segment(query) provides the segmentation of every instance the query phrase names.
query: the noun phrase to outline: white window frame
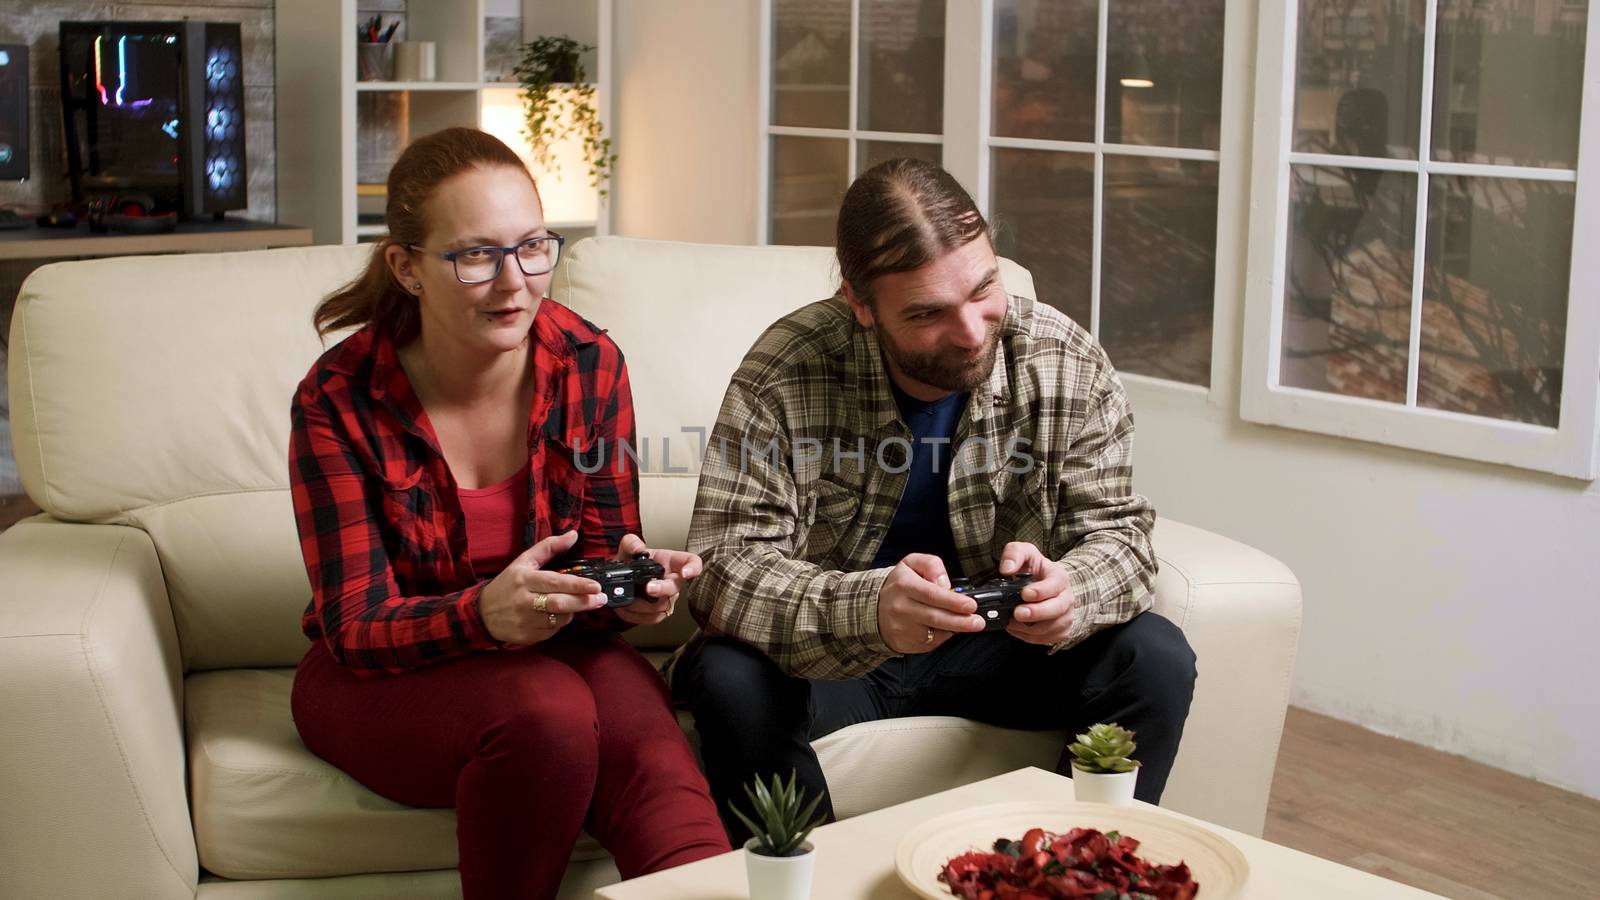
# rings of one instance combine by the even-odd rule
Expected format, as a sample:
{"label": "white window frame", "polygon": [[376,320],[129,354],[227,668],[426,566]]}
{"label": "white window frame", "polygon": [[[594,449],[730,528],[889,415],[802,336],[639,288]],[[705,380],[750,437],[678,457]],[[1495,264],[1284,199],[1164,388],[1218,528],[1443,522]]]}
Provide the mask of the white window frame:
{"label": "white window frame", "polygon": [[[943,136],[922,135],[920,142],[942,141],[943,167],[963,184],[986,215],[993,215],[990,193],[990,156],[995,148],[1059,150],[1094,155],[1095,171],[1091,332],[1099,335],[1103,180],[1104,158],[1107,154],[1207,161],[1218,164],[1216,248],[1211,359],[1209,387],[1127,372],[1118,373],[1129,384],[1218,407],[1232,404],[1232,371],[1228,357],[1236,345],[1229,331],[1235,324],[1243,251],[1242,240],[1248,208],[1248,178],[1250,61],[1249,52],[1255,0],[1225,0],[1220,145],[1215,151],[1104,143],[1104,101],[1110,0],[1099,0],[1095,141],[1083,142],[991,137],[994,0],[946,0],[946,35],[977,35],[976,40],[946,40]],[[856,139],[917,140],[920,136],[838,129],[818,129],[775,126],[770,123],[772,0],[761,2],[759,61],[757,243],[770,243],[770,145],[773,135],[850,138],[849,170],[853,179],[856,168]],[[851,126],[856,125],[860,0],[852,0]]]}
{"label": "white window frame", "polygon": [[[856,177],[859,141],[888,141],[942,145],[946,143],[945,135],[935,134],[871,131],[859,128],[860,13],[862,0],[851,0],[849,100],[849,111],[846,128],[830,128],[774,125],[771,120],[771,97],[774,86],[772,79],[773,0],[761,0],[759,63],[759,101],[758,200],[757,244],[770,244],[770,176],[771,145],[773,137],[806,137],[845,140],[847,144],[847,183]],[[948,35],[950,9],[962,0],[946,0],[947,9],[946,30]],[[945,124],[945,133],[949,134],[948,119]],[[946,99],[946,117],[949,103]]]}
{"label": "white window frame", "polygon": [[1381,169],[1419,176],[1417,204],[1425,216],[1429,175],[1448,174],[1577,182],[1559,427],[1552,428],[1416,406],[1424,261],[1426,256],[1425,223],[1417,227],[1406,406],[1279,384],[1288,235],[1291,163],[1379,169],[1380,163],[1292,152],[1299,1],[1281,3],[1263,2],[1259,12],[1252,189],[1255,210],[1249,226],[1241,416],[1250,421],[1593,480],[1596,476],[1596,403],[1600,396],[1600,253],[1586,252],[1600,237],[1600,193],[1591,181],[1600,175],[1600,9],[1589,6],[1577,170],[1567,171],[1430,161],[1438,0],[1427,0],[1418,159],[1383,161]]}
{"label": "white window frame", "polygon": [[1098,339],[1101,331],[1101,303],[1105,157],[1109,155],[1212,162],[1217,164],[1217,217],[1213,288],[1211,365],[1207,386],[1118,370],[1123,382],[1219,400],[1224,396],[1218,389],[1227,376],[1224,355],[1229,344],[1222,331],[1224,300],[1232,283],[1238,250],[1235,225],[1246,212],[1243,170],[1246,119],[1240,117],[1247,68],[1241,42],[1247,40],[1252,0],[1226,0],[1224,30],[1218,150],[1171,148],[1105,142],[1105,132],[1110,0],[1098,0],[1095,109],[1093,142],[1083,142],[997,137],[991,135],[993,43],[992,32],[994,0],[982,0],[982,114],[977,133],[980,137],[975,199],[988,217],[994,214],[990,193],[992,156],[995,149],[1053,150],[1093,156],[1094,169],[1090,332]]}

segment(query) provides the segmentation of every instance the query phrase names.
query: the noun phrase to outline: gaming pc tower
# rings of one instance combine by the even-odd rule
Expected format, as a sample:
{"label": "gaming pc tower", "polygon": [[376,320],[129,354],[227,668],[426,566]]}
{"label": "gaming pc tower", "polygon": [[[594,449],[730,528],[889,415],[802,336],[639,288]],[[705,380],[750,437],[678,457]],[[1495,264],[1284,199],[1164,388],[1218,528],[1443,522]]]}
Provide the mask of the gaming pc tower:
{"label": "gaming pc tower", "polygon": [[60,29],[62,104],[73,203],[81,204],[95,196],[147,194],[157,211],[193,218],[243,208],[247,205],[245,133],[241,33],[238,23],[182,22],[61,22]]}
{"label": "gaming pc tower", "polygon": [[28,87],[28,47],[20,44],[0,44],[0,180],[21,180],[29,177],[29,142],[28,119],[29,106]]}

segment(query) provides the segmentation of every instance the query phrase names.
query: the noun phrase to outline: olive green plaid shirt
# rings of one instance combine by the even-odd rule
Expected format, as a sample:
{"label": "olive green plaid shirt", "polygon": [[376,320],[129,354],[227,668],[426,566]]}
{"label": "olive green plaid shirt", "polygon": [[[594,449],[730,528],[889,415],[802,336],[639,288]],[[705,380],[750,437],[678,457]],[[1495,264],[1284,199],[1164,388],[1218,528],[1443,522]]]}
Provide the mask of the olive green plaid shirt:
{"label": "olive green plaid shirt", "polygon": [[[705,452],[687,547],[706,563],[685,593],[703,634],[732,636],[761,649],[792,675],[822,679],[858,678],[895,655],[878,631],[878,595],[890,569],[869,569],[906,487],[911,433],[897,411],[876,337],[857,324],[844,301],[838,296],[806,306],[776,322],[756,341],[732,379]],[[992,575],[1006,542],[1030,542],[1066,567],[1075,601],[1071,631],[1058,650],[1149,609],[1156,563],[1149,538],[1155,515],[1148,501],[1131,490],[1133,422],[1126,394],[1102,348],[1085,330],[1051,307],[1012,295],[1001,331],[999,354],[987,383],[973,390],[955,436],[948,485],[950,524],[963,569],[973,577]]]}

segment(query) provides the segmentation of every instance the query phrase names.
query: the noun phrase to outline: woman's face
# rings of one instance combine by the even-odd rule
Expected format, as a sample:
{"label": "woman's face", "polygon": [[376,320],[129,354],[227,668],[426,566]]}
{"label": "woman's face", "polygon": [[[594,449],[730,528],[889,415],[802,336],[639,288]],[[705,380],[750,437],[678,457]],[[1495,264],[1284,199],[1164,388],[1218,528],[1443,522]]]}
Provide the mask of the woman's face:
{"label": "woman's face", "polygon": [[[512,247],[547,235],[538,194],[525,171],[505,166],[475,167],[442,181],[423,210],[430,229],[420,251],[390,248],[398,278],[418,297],[421,327],[431,337],[487,352],[516,350],[526,338],[540,302],[548,290],[552,274],[524,275],[522,267],[536,271],[549,265],[527,257],[519,267],[517,254],[505,259],[498,251],[472,252],[475,247]],[[499,273],[484,283],[464,284],[456,272],[474,281],[492,271],[499,260]],[[460,252],[454,264],[441,254]],[[554,254],[553,242],[537,246]]]}

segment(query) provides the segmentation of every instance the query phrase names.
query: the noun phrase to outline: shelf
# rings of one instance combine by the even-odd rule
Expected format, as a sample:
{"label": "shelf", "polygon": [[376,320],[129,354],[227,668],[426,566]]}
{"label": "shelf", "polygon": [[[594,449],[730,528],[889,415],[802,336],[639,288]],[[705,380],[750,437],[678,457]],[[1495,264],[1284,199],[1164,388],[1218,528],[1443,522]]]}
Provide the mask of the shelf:
{"label": "shelf", "polygon": [[[546,228],[560,232],[566,230],[595,229],[599,223],[595,220],[571,220],[569,221],[550,221],[545,223]],[[356,227],[356,237],[372,237],[387,234],[387,226],[382,224],[361,224]]]}
{"label": "shelf", "polygon": [[416,82],[378,81],[357,81],[356,86],[357,91],[477,91],[483,83],[477,82],[450,82],[438,81]]}
{"label": "shelf", "polygon": [[119,256],[137,254],[233,251],[277,247],[310,245],[313,237],[311,229],[230,217],[216,221],[209,218],[180,221],[173,232],[143,235],[120,233],[92,234],[84,223],[69,229],[44,228],[32,225],[19,229],[0,231],[0,260]]}
{"label": "shelf", "polygon": [[[472,82],[416,81],[411,82],[389,81],[357,81],[356,86],[357,91],[391,92],[410,91],[469,91],[502,89],[509,90],[520,90],[521,86],[519,82],[495,81]],[[559,89],[577,87],[579,83],[556,83],[551,86]],[[593,83],[583,83],[591,87]]]}
{"label": "shelf", "polygon": [[[478,86],[484,89],[521,89],[521,83],[512,81],[485,81]],[[553,82],[550,87],[557,88],[570,88],[578,86],[596,86],[595,82]]]}
{"label": "shelf", "polygon": [[[428,40],[436,45],[436,80],[356,81],[358,45],[349,39],[348,26],[362,6],[360,0],[274,0],[278,56],[275,89],[279,111],[295,110],[297,127],[278,129],[276,150],[280,169],[304,175],[279,184],[279,215],[311,225],[317,242],[372,241],[387,233],[382,221],[388,171],[410,140],[450,127],[477,127],[497,136],[527,161],[525,110],[520,96],[522,85],[509,74],[509,40],[527,40],[532,33],[565,34],[600,49],[584,58],[592,75],[583,87],[594,87],[601,120],[611,124],[610,44],[614,0],[490,0],[466,5],[428,1],[405,4],[403,32],[408,40]],[[553,228],[570,230],[575,237],[608,231],[608,206],[588,181],[579,140],[558,142],[559,174],[540,171],[531,165]],[[491,34],[482,15],[490,7],[520,7],[520,34],[497,23]],[[491,39],[499,56],[486,68]]]}

